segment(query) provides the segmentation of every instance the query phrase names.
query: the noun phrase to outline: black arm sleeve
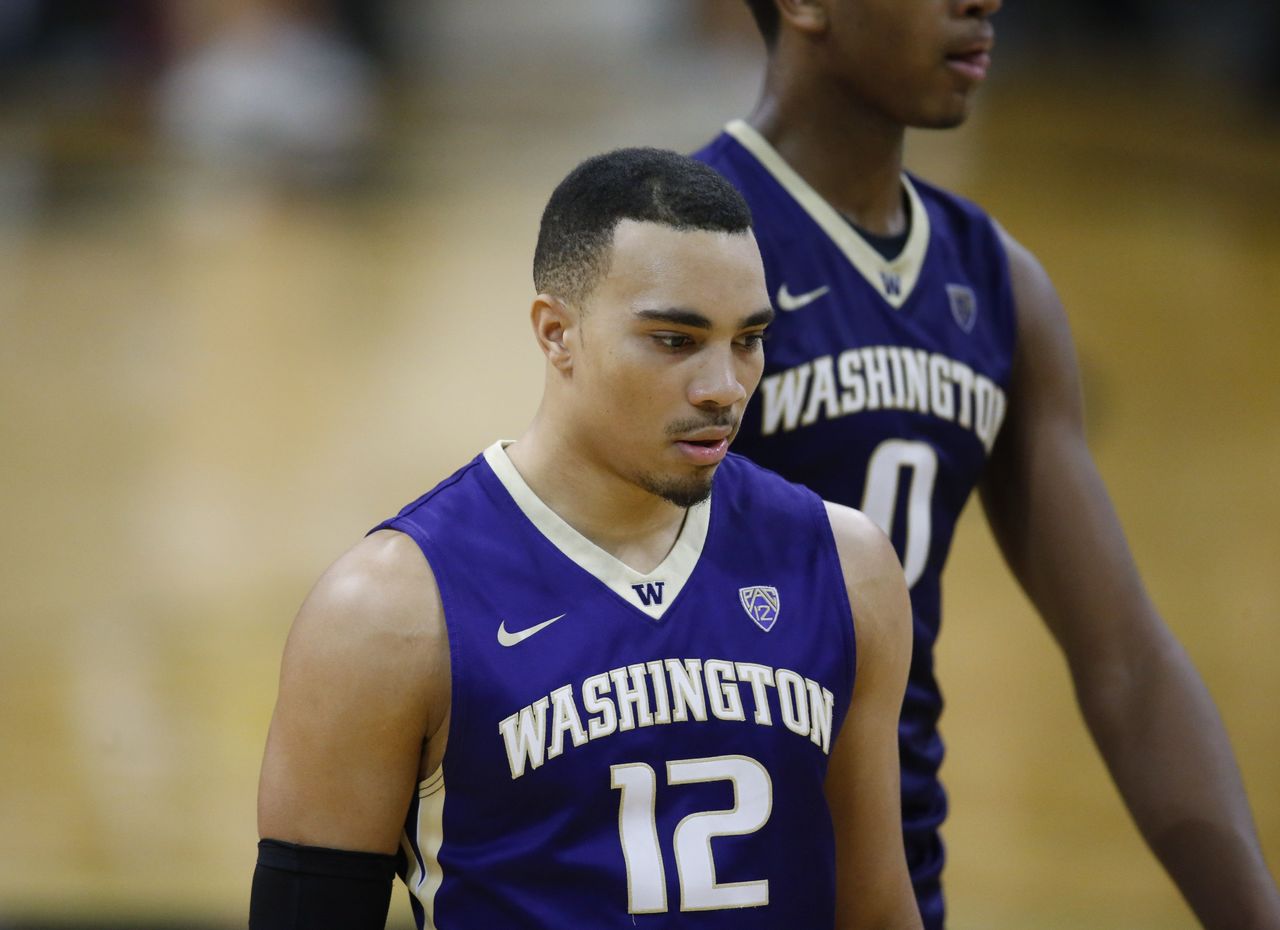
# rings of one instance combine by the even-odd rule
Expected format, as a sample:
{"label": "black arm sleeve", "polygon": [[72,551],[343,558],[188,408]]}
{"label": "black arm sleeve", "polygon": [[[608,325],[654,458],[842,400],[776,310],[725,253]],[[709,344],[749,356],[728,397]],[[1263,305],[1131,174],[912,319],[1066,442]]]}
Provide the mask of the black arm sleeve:
{"label": "black arm sleeve", "polygon": [[258,843],[259,854],[253,879],[248,930],[384,930],[397,858],[393,855],[347,851],[296,845],[265,838]]}

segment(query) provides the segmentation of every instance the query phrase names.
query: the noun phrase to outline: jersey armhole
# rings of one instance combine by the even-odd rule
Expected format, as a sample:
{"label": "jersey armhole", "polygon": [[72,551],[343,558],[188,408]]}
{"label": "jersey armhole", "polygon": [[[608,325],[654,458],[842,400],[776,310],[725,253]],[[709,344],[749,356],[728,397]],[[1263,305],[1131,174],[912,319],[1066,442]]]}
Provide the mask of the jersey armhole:
{"label": "jersey armhole", "polygon": [[[407,535],[419,548],[433,575],[441,603],[442,619],[445,625],[450,661],[450,702],[448,718],[449,732],[461,732],[466,725],[467,709],[463,697],[465,690],[458,687],[459,677],[463,664],[459,637],[455,633],[454,625],[449,621],[450,605],[454,599],[453,579],[445,568],[446,561],[436,550],[436,540],[430,532],[408,516],[401,515],[383,522],[370,533],[380,529],[390,529]],[[443,771],[449,748],[447,744],[445,754],[436,770],[415,783],[415,791],[434,779]]]}
{"label": "jersey armhole", "polygon": [[[835,538],[825,503],[819,495],[808,491],[811,512],[817,533],[822,542],[823,555],[835,582],[837,601],[843,608],[839,634],[847,660],[849,694],[851,699],[856,673],[857,651],[855,630],[857,619],[849,597]],[[843,712],[849,710],[847,704]]]}
{"label": "jersey armhole", "polygon": [[1018,307],[1013,293],[1010,260],[1002,235],[1002,227],[991,217],[987,214],[986,221],[994,252],[999,258],[998,281],[999,293],[1006,312],[1004,323],[1006,329],[1010,360],[1016,356],[1019,331]]}

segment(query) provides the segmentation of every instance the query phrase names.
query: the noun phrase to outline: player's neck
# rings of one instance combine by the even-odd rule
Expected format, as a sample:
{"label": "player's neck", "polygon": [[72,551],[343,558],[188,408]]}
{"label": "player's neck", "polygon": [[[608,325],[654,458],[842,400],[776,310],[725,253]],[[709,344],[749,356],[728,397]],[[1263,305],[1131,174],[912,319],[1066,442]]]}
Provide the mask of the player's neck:
{"label": "player's neck", "polygon": [[646,573],[657,567],[671,550],[680,533],[687,511],[603,468],[568,442],[552,440],[536,423],[505,451],[525,482],[538,498],[581,535],[634,570]]}
{"label": "player's neck", "polygon": [[797,83],[776,82],[771,76],[748,122],[765,137],[794,170],[830,204],[862,228],[879,235],[895,235],[904,231],[907,220],[903,207],[901,190],[905,128],[856,100],[834,94],[829,88],[817,89]]}

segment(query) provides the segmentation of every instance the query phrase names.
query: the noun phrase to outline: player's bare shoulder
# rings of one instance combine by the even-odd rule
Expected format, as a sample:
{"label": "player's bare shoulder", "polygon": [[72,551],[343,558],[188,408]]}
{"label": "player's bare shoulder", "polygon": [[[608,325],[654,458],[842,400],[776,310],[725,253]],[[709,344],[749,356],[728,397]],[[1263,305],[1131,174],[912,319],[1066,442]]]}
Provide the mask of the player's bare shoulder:
{"label": "player's bare shoulder", "polygon": [[824,504],[836,543],[847,585],[859,587],[879,579],[902,582],[902,569],[892,545],[881,529],[862,512],[847,506],[827,501]]}
{"label": "player's bare shoulder", "polygon": [[448,691],[435,685],[443,678],[447,683],[448,663],[447,637],[438,587],[428,563],[415,542],[400,532],[381,530],[363,539],[340,557],[322,574],[302,605],[294,621],[285,650],[282,678],[287,679],[294,669],[344,668],[343,679],[373,677],[384,681],[406,697],[419,696],[435,709]]}
{"label": "player's bare shoulder", "polygon": [[321,576],[304,603],[295,625],[327,627],[333,625],[333,634],[344,637],[390,637],[410,641],[428,638],[443,625],[437,585],[429,565],[415,542],[404,534],[389,530],[381,530],[363,539],[336,560]]}
{"label": "player's bare shoulder", "polygon": [[890,664],[897,665],[899,656],[909,656],[911,648],[910,600],[901,565],[890,541],[875,523],[862,512],[840,504],[824,502],[836,545],[853,613],[860,670],[868,653],[888,653]]}
{"label": "player's bare shoulder", "polygon": [[1061,301],[1047,272],[1033,252],[1015,238],[996,221],[992,220],[1007,258],[1010,283],[1017,311],[1019,334],[1043,338],[1062,337],[1063,333],[1040,334],[1042,330],[1065,324],[1065,313]]}

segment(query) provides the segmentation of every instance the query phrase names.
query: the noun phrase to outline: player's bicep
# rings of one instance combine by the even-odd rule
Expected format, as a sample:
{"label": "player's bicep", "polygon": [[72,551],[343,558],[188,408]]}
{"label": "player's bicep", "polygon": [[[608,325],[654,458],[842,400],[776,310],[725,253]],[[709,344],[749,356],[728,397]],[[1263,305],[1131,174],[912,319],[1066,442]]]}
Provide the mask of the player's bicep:
{"label": "player's bicep", "polygon": [[[1012,291],[1017,313],[1017,342],[1010,384],[1008,413],[980,484],[983,505],[1006,555],[1016,558],[1027,526],[1021,519],[1027,503],[1062,462],[1056,459],[1073,444],[1084,448],[1083,398],[1079,368],[1064,307],[1046,272],[1032,254],[1001,229],[1001,238],[1007,252]],[[1019,574],[1023,566],[1013,565]]]}
{"label": "player's bicep", "polygon": [[1011,288],[1017,316],[1017,342],[1015,352],[1013,396],[1022,408],[1031,412],[1023,417],[1033,422],[1040,422],[1050,415],[1060,418],[1064,424],[1083,433],[1083,396],[1079,367],[1066,310],[1047,272],[1032,253],[1001,229],[1000,234],[1008,259]]}
{"label": "player's bicep", "polygon": [[329,570],[306,600],[291,629],[282,664],[279,693],[265,752],[259,790],[259,833],[263,837],[305,845],[369,852],[394,852],[418,772],[423,742],[440,718],[440,676],[447,678],[447,652],[442,648],[438,596],[429,568],[410,540],[398,534],[382,534],[363,541]]}
{"label": "player's bicep", "polygon": [[898,750],[898,723],[911,654],[911,621],[909,597],[900,565],[889,541],[865,516],[842,506],[828,505],[854,616],[857,663],[854,691],[849,713],[834,744],[825,785],[835,833],[837,859],[837,910],[839,926],[918,926],[918,917],[906,866],[902,839]]}
{"label": "player's bicep", "polygon": [[1077,360],[1065,310],[1047,274],[1032,254],[1001,229],[1002,240],[1008,253],[1011,284],[1018,317],[1018,340],[1012,376],[1008,414],[979,488],[984,510],[1011,569],[1034,599],[1038,572],[1043,570],[1035,548],[1054,536],[1033,524],[1036,507],[1065,491],[1063,481],[1075,482],[1093,469],[1084,431],[1082,387]]}
{"label": "player's bicep", "polygon": [[856,701],[862,687],[874,688],[873,694],[878,698],[882,695],[881,682],[887,691],[886,700],[900,702],[905,685],[912,645],[910,600],[901,565],[889,539],[865,514],[848,507],[828,502],[825,506],[831,525],[853,614],[857,659],[854,696]]}
{"label": "player's bicep", "polygon": [[1008,417],[984,474],[980,492],[984,509],[1005,559],[1073,663],[1111,650],[1125,631],[1108,620],[1118,601],[1144,597],[1118,520],[1090,452],[1083,426],[1083,401],[1078,365],[1064,309],[1045,272],[1029,253],[1006,235],[1015,300],[1018,306],[1019,338]]}

